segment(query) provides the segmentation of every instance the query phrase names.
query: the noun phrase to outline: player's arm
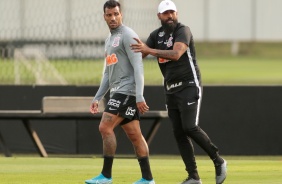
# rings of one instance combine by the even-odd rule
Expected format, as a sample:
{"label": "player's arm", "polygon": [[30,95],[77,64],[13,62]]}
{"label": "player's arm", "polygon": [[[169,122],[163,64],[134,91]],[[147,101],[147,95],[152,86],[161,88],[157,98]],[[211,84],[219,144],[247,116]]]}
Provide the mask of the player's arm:
{"label": "player's arm", "polygon": [[142,53],[142,58],[144,58],[148,56],[150,54]]}
{"label": "player's arm", "polygon": [[150,54],[157,57],[166,59],[174,61],[180,60],[179,59],[187,50],[188,46],[185,44],[181,42],[175,42],[173,48],[173,50],[162,50],[154,49],[150,49]]}
{"label": "player's arm", "polygon": [[137,44],[135,44],[131,45],[132,50],[136,52],[140,52],[143,54],[150,54],[159,58],[161,58],[169,60],[176,61],[187,51],[192,35],[190,28],[186,26],[183,26],[176,31],[174,37],[175,41],[172,50],[164,50],[154,49],[157,47],[154,45],[156,42],[156,36],[154,35],[158,33],[156,32],[151,33],[147,40],[146,44],[141,41],[141,40],[136,38]]}
{"label": "player's arm", "polygon": [[109,79],[108,68],[106,66],[106,62],[105,60],[104,67],[104,71],[103,76],[101,81],[100,86],[95,96],[94,97],[90,106],[90,112],[94,114],[98,113],[99,112],[98,110],[98,106],[99,102],[107,92],[109,89]]}
{"label": "player's arm", "polygon": [[144,89],[144,70],[143,66],[142,57],[141,53],[137,53],[132,51],[130,47],[131,44],[136,43],[134,39],[133,40],[133,36],[136,37],[137,35],[133,33],[127,33],[133,35],[128,35],[123,39],[125,48],[127,54],[131,64],[134,70],[134,75],[136,86],[136,101],[137,107],[140,113],[142,113],[142,114],[149,110],[149,108],[146,103],[143,95]]}
{"label": "player's arm", "polygon": [[174,61],[176,61],[186,52],[188,47],[185,43],[179,42],[175,42],[172,50],[162,50],[149,48],[148,46],[139,39],[138,38],[134,38],[137,42],[136,44],[132,44],[131,47],[134,52],[141,52],[143,56],[144,55],[153,55],[153,56],[162,58]]}

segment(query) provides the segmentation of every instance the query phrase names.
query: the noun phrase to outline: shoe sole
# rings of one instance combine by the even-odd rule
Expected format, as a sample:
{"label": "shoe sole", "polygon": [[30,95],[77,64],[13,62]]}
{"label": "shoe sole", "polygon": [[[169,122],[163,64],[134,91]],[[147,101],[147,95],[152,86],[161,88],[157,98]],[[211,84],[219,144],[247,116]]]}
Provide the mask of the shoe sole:
{"label": "shoe sole", "polygon": [[104,183],[106,182],[101,183],[99,182],[97,183],[97,180],[95,183],[91,183],[85,182],[85,184],[108,184],[112,184],[112,180],[111,182]]}
{"label": "shoe sole", "polygon": [[188,181],[186,181],[179,184],[182,184],[184,183],[187,184],[202,184],[201,180],[199,181],[196,180],[195,182],[195,180],[191,181],[189,180],[189,183],[188,182]]}
{"label": "shoe sole", "polygon": [[112,182],[108,183],[96,183],[98,182],[94,183],[89,183],[85,182],[85,184],[112,184]]}

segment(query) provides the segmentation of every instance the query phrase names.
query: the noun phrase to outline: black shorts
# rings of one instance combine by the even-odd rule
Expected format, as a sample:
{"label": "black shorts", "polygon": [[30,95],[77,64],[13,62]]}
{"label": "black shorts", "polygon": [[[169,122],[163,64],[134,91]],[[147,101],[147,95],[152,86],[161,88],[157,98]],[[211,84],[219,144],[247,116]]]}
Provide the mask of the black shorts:
{"label": "black shorts", "polygon": [[136,97],[134,96],[126,95],[119,93],[115,93],[109,100],[105,108],[104,112],[107,112],[125,118],[120,124],[121,125],[128,123],[133,120],[140,120],[139,112],[136,103]]}

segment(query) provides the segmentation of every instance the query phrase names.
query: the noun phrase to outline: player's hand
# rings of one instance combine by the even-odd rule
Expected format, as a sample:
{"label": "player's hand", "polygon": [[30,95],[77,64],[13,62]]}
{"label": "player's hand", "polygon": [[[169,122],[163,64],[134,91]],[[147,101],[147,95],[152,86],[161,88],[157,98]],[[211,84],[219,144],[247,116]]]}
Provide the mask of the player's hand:
{"label": "player's hand", "polygon": [[91,103],[90,108],[90,112],[93,114],[95,114],[99,112],[98,107],[98,101],[95,101]]}
{"label": "player's hand", "polygon": [[144,54],[149,54],[149,50],[150,48],[144,43],[139,39],[137,38],[132,38],[138,42],[134,44],[132,44],[130,45],[131,49],[135,52],[140,52]]}
{"label": "player's hand", "polygon": [[149,106],[147,106],[146,102],[137,102],[137,107],[140,113],[143,114],[149,110]]}

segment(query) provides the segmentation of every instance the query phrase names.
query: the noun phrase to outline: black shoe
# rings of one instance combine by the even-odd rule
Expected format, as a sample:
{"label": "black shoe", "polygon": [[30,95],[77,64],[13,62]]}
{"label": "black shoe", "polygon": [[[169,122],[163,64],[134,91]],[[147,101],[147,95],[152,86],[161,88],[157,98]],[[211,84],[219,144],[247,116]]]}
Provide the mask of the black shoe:
{"label": "black shoe", "polygon": [[202,184],[201,180],[199,179],[200,180],[196,180],[192,178],[190,178],[188,176],[188,178],[184,180],[181,184]]}
{"label": "black shoe", "polygon": [[222,164],[216,165],[215,163],[216,178],[216,184],[222,184],[226,178],[227,176],[227,162],[223,159],[224,162]]}

